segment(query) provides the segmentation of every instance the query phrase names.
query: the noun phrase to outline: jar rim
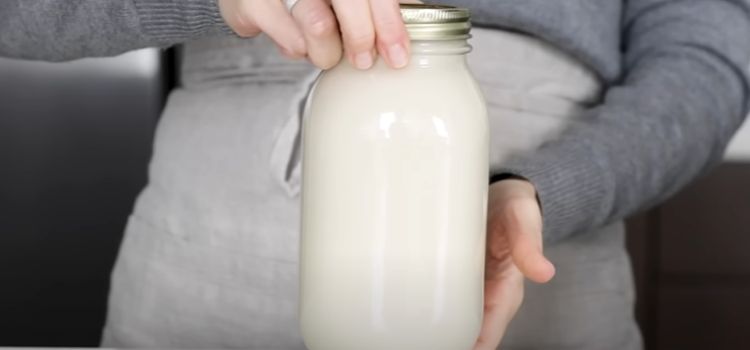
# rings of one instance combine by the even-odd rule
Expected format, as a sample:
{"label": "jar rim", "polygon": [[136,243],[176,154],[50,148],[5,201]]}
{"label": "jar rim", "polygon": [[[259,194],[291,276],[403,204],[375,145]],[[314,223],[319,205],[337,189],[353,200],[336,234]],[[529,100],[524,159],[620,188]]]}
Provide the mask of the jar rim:
{"label": "jar rim", "polygon": [[408,32],[412,40],[456,40],[469,38],[469,34],[471,29],[471,14],[468,9],[444,5],[418,4],[400,4],[401,13]]}

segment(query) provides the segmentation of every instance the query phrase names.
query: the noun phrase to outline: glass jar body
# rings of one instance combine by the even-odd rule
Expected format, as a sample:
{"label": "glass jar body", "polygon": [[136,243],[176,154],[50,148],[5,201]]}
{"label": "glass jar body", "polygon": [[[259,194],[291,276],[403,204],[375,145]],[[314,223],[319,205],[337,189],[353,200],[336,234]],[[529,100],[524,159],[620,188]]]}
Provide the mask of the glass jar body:
{"label": "glass jar body", "polygon": [[482,322],[487,189],[488,185],[488,126],[484,100],[465,62],[466,42],[454,43],[415,43],[410,66],[397,70],[390,69],[381,61],[368,71],[357,70],[344,61],[321,75],[310,96],[303,125],[303,166],[300,313],[302,334],[310,350],[410,350],[421,349],[470,350],[477,338]]}

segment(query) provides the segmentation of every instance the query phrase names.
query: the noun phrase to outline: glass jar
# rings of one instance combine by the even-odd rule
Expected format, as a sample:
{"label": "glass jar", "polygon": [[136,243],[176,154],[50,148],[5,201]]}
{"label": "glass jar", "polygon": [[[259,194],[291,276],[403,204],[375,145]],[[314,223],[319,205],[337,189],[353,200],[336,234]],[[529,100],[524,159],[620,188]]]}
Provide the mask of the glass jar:
{"label": "glass jar", "polygon": [[381,59],[370,70],[360,71],[345,61],[322,74],[309,97],[303,128],[303,165],[300,316],[302,333],[308,348],[314,350],[470,350],[477,339],[483,317],[483,288],[488,178],[488,124],[483,97],[466,64],[470,26],[468,10],[442,6],[404,5],[401,10],[412,41],[412,57],[408,67],[396,70],[389,68]]}

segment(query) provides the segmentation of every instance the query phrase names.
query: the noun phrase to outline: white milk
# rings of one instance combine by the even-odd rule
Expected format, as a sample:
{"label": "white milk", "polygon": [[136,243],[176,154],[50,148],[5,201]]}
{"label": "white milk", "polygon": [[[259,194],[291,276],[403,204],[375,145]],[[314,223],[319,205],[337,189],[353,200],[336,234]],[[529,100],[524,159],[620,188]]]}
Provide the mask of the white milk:
{"label": "white milk", "polygon": [[382,61],[369,71],[358,71],[345,62],[322,75],[311,95],[304,124],[300,315],[303,337],[310,350],[470,350],[476,340],[481,326],[483,306],[483,285],[488,175],[488,128],[483,98],[465,63],[465,54],[470,49],[464,40],[413,42],[412,65],[400,70],[388,69]]}

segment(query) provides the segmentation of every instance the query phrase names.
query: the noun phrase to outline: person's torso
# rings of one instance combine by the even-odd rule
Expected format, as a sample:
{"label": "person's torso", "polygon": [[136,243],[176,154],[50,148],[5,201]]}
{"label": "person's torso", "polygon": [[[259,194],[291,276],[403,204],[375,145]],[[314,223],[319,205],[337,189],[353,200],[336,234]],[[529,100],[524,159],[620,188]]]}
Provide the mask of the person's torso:
{"label": "person's torso", "polygon": [[579,60],[592,69],[607,82],[611,82],[618,78],[621,72],[621,41],[623,0],[594,1],[588,0],[567,0],[561,1],[531,0],[432,0],[430,2],[466,7],[472,10],[472,21],[475,25],[519,31],[530,34],[551,43]]}
{"label": "person's torso", "polygon": [[[297,328],[297,275],[299,232],[299,107],[317,70],[303,61],[289,61],[281,56],[267,37],[246,40],[232,38],[203,40],[186,45],[180,88],[172,93],[157,132],[148,185],[139,198],[130,221],[113,276],[105,344],[113,346],[224,347],[291,350],[303,348]],[[476,29],[471,43],[476,49],[467,60],[487,98],[491,131],[491,166],[496,167],[513,154],[531,151],[576,120],[582,111],[599,100],[601,85],[595,73],[569,55],[536,38],[512,32]],[[601,252],[621,251],[617,234],[591,239]]]}

